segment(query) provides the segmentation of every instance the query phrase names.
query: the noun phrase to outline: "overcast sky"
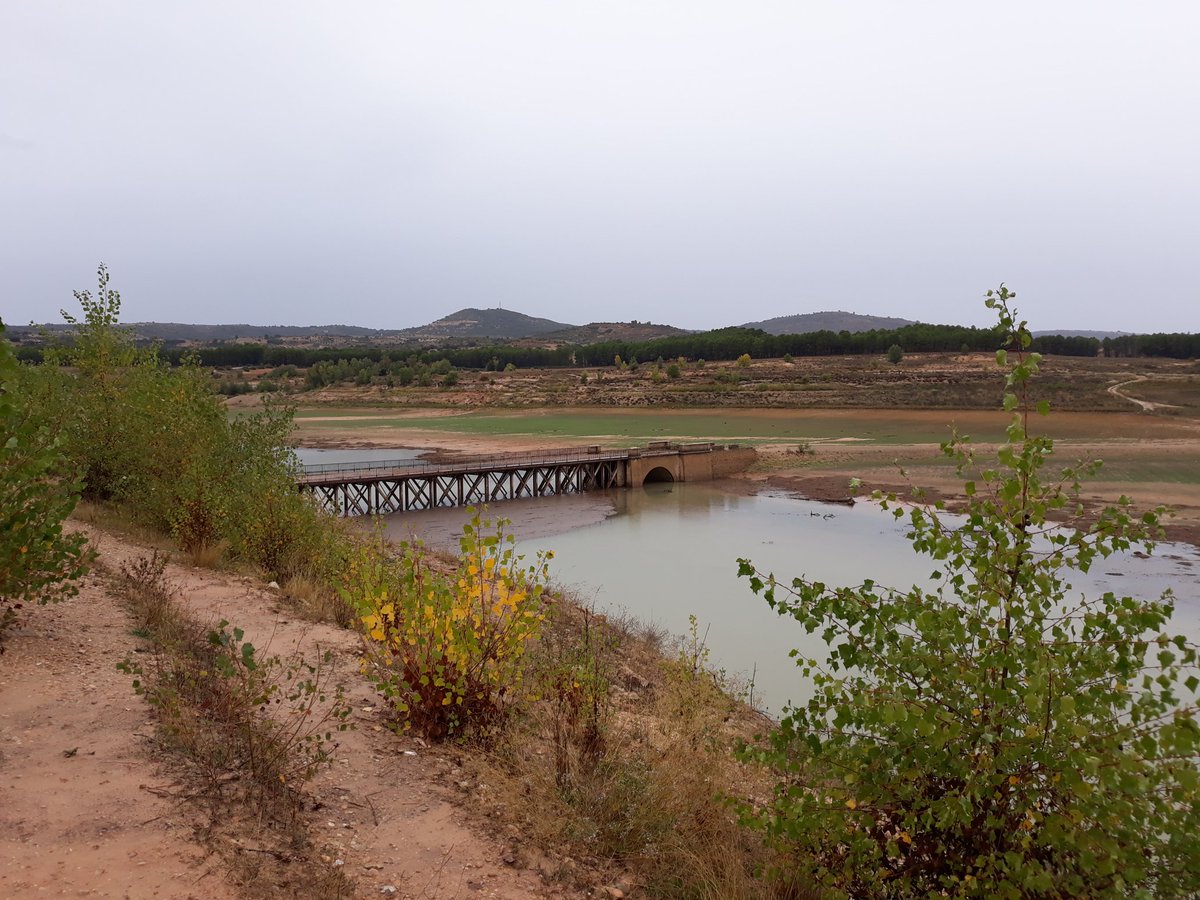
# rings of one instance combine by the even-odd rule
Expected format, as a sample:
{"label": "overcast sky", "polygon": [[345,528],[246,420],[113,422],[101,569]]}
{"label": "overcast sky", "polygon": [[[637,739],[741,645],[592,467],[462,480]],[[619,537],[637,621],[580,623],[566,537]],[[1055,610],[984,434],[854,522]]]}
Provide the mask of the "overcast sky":
{"label": "overcast sky", "polygon": [[464,306],[503,307],[567,322],[645,319],[698,329],[830,308],[947,323],[991,324],[979,297],[1006,280],[1033,327],[1200,331],[1200,2],[938,2],[886,0],[508,2],[136,2],[9,0],[0,5],[0,316],[12,323],[55,321],[104,260],[124,298],[124,320],[280,324],[346,323],[391,328],[422,324]]}

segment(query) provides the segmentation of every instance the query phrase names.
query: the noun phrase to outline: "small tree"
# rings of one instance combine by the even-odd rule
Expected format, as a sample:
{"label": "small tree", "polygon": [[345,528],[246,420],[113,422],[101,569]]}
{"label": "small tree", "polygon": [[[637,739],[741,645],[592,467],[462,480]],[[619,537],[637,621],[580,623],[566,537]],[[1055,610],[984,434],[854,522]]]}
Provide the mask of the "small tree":
{"label": "small tree", "polygon": [[888,362],[894,365],[898,364],[904,359],[904,350],[897,344],[892,344],[887,351],[887,358]]}
{"label": "small tree", "polygon": [[678,363],[671,363],[666,370],[667,377],[671,379],[677,379],[681,377],[681,370]]}
{"label": "small tree", "polygon": [[736,363],[737,367],[742,368],[748,368],[751,363],[751,357],[749,353],[744,353],[737,358]]}
{"label": "small tree", "polygon": [[1066,577],[1157,535],[1160,510],[1134,516],[1126,499],[1089,518],[1080,499],[1080,478],[1099,464],[1068,467],[1057,478],[1043,478],[1055,446],[1049,438],[1029,434],[1029,379],[1037,371],[1040,355],[1026,352],[1032,336],[1008,306],[1014,295],[1002,286],[986,296],[1012,343],[996,357],[1008,373],[1004,409],[1015,413],[997,457],[979,470],[967,440],[956,435],[942,447],[965,480],[966,510],[961,526],[946,519],[941,507],[899,506],[894,496],[878,496],[897,518],[907,518],[914,550],[934,560],[930,586],[886,590],[871,580],[840,589],[801,577],[784,586],[740,560],[741,572],[776,611],[823,635],[830,648],[826,660],[796,659],[816,690],[807,704],[789,707],[766,746],[743,753],[774,768],[780,777],[772,802],[744,810],[746,819],[792,856],[795,866],[822,885],[855,896],[1077,897],[1082,896],[1195,896],[1200,889],[1200,733],[1196,721],[1196,646],[1166,631],[1173,600],[1077,596]]}
{"label": "small tree", "polygon": [[16,611],[29,602],[44,603],[74,594],[74,581],[87,571],[86,537],[64,534],[62,524],[77,503],[80,486],[60,451],[58,434],[49,422],[39,419],[32,392],[4,334],[4,324],[0,321],[0,638],[16,617]]}

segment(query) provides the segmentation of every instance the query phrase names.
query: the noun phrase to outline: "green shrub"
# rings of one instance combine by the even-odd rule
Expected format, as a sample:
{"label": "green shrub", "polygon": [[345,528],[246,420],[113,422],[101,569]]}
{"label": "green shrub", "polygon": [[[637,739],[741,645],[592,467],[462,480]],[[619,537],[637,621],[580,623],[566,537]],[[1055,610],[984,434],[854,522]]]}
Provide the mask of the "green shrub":
{"label": "green shrub", "polygon": [[897,344],[892,344],[888,349],[886,355],[888,362],[894,365],[900,363],[904,357],[903,349]]}
{"label": "green shrub", "polygon": [[[790,853],[796,870],[843,895],[901,897],[950,895],[980,897],[1195,896],[1200,889],[1200,739],[1195,706],[1182,703],[1183,691],[1196,691],[1196,647],[1166,631],[1174,603],[1114,596],[1080,598],[1071,588],[1068,575],[1156,535],[1160,511],[1132,514],[1127,499],[1089,519],[1080,500],[1080,477],[1096,467],[1069,468],[1049,479],[1041,472],[1055,450],[1052,440],[1029,433],[1029,383],[1041,357],[1027,351],[1032,336],[1007,305],[1013,295],[1003,286],[986,299],[1010,337],[1013,354],[996,354],[1008,373],[1004,409],[1015,413],[1003,447],[964,488],[967,499],[964,524],[948,522],[937,503],[931,510],[881,498],[897,518],[907,518],[913,550],[932,559],[932,585],[893,591],[870,581],[838,588],[801,577],[785,586],[741,560],[741,571],[779,614],[790,616],[830,644],[826,660],[796,659],[816,689],[811,701],[789,708],[766,746],[742,752],[776,770],[779,784],[769,804],[743,808],[745,819]],[[942,448],[963,474],[978,468],[967,439],[956,436]]]}
{"label": "green shrub", "polygon": [[102,266],[98,293],[76,292],[84,312],[82,321],[66,316],[76,327],[73,348],[51,355],[34,377],[50,415],[65,423],[63,448],[73,469],[82,473],[85,497],[122,505],[142,524],[173,535],[193,555],[226,543],[234,556],[260,566],[272,579],[337,572],[345,544],[338,526],[295,489],[294,457],[287,444],[291,428],[291,408],[269,402],[260,413],[231,419],[212,389],[212,378],[191,360],[174,369],[164,364],[152,350],[138,349],[128,331],[118,327],[120,295],[108,286],[108,272]]}
{"label": "green shrub", "polygon": [[46,603],[75,593],[74,581],[86,572],[88,564],[84,535],[64,535],[62,523],[75,507],[80,486],[60,448],[60,438],[51,420],[41,416],[46,407],[26,372],[18,365],[0,322],[0,639],[24,603]]}

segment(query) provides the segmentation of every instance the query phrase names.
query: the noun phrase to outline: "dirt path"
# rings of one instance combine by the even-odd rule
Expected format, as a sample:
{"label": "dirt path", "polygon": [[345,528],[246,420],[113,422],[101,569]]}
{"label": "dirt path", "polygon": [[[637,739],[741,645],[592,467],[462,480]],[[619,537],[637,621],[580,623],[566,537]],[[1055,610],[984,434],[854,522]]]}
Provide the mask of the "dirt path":
{"label": "dirt path", "polygon": [[1162,408],[1173,409],[1179,408],[1172,404],[1162,403],[1142,400],[1125,393],[1122,389],[1130,385],[1148,380],[1147,376],[1141,375],[1110,386],[1107,390],[1110,394],[1137,405],[1142,411],[1151,412]]}
{"label": "dirt path", "polygon": [[[190,837],[186,813],[145,789],[167,787],[148,753],[154,718],[114,666],[136,642],[124,612],[99,579],[91,576],[78,599],[29,613],[29,627],[13,633],[0,669],[0,788],[0,897],[20,897],[53,894],[146,897],[233,897],[236,889]],[[246,639],[271,653],[302,652],[312,659],[323,649],[333,650],[335,678],[345,683],[354,703],[356,730],[340,734],[335,763],[308,785],[312,801],[310,831],[326,864],[340,867],[357,884],[356,896],[446,900],[470,897],[527,898],[575,896],[547,886],[536,872],[514,867],[519,835],[483,833],[464,810],[486,786],[471,783],[450,755],[388,731],[373,692],[358,673],[354,636],[343,630],[293,619],[275,593],[242,576],[172,563],[166,573],[182,601],[200,620],[226,619],[246,631]],[[113,569],[146,553],[141,547],[93,528],[87,529],[103,563]]]}
{"label": "dirt path", "polygon": [[0,663],[0,896],[11,898],[57,896],[223,898],[236,897],[217,861],[192,841],[186,813],[155,792],[172,788],[170,781],[151,756],[148,738],[154,731],[153,710],[130,689],[129,678],[114,667],[133,644],[129,620],[98,577],[89,576],[77,597],[58,605],[26,612],[25,627],[12,631]]}

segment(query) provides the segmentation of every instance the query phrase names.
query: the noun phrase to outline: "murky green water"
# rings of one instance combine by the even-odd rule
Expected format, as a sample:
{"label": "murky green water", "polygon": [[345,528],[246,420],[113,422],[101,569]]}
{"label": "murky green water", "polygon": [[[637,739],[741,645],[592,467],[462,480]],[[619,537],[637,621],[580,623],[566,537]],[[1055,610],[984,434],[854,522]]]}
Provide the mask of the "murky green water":
{"label": "murky green water", "polygon": [[[642,620],[660,623],[677,635],[687,631],[689,614],[696,615],[715,662],[731,671],[754,676],[755,696],[776,712],[788,701],[799,702],[809,694],[788,653],[794,648],[807,655],[825,658],[824,646],[818,635],[808,635],[796,621],[778,616],[736,576],[738,557],[750,558],[762,572],[773,572],[786,582],[799,574],[834,585],[859,583],[867,578],[904,588],[927,579],[935,564],[914,554],[904,537],[905,527],[873,505],[834,506],[769,495],[741,496],[704,484],[679,484],[615,493],[616,515],[600,523],[520,543],[526,553],[549,548],[555,552],[554,576],[600,608],[625,609]],[[1088,575],[1072,578],[1077,593],[1113,592],[1156,597],[1168,586],[1175,591],[1178,609],[1172,630],[1200,639],[1200,554],[1187,545],[1161,545],[1156,555],[1144,560],[1127,554],[1104,561]]]}

